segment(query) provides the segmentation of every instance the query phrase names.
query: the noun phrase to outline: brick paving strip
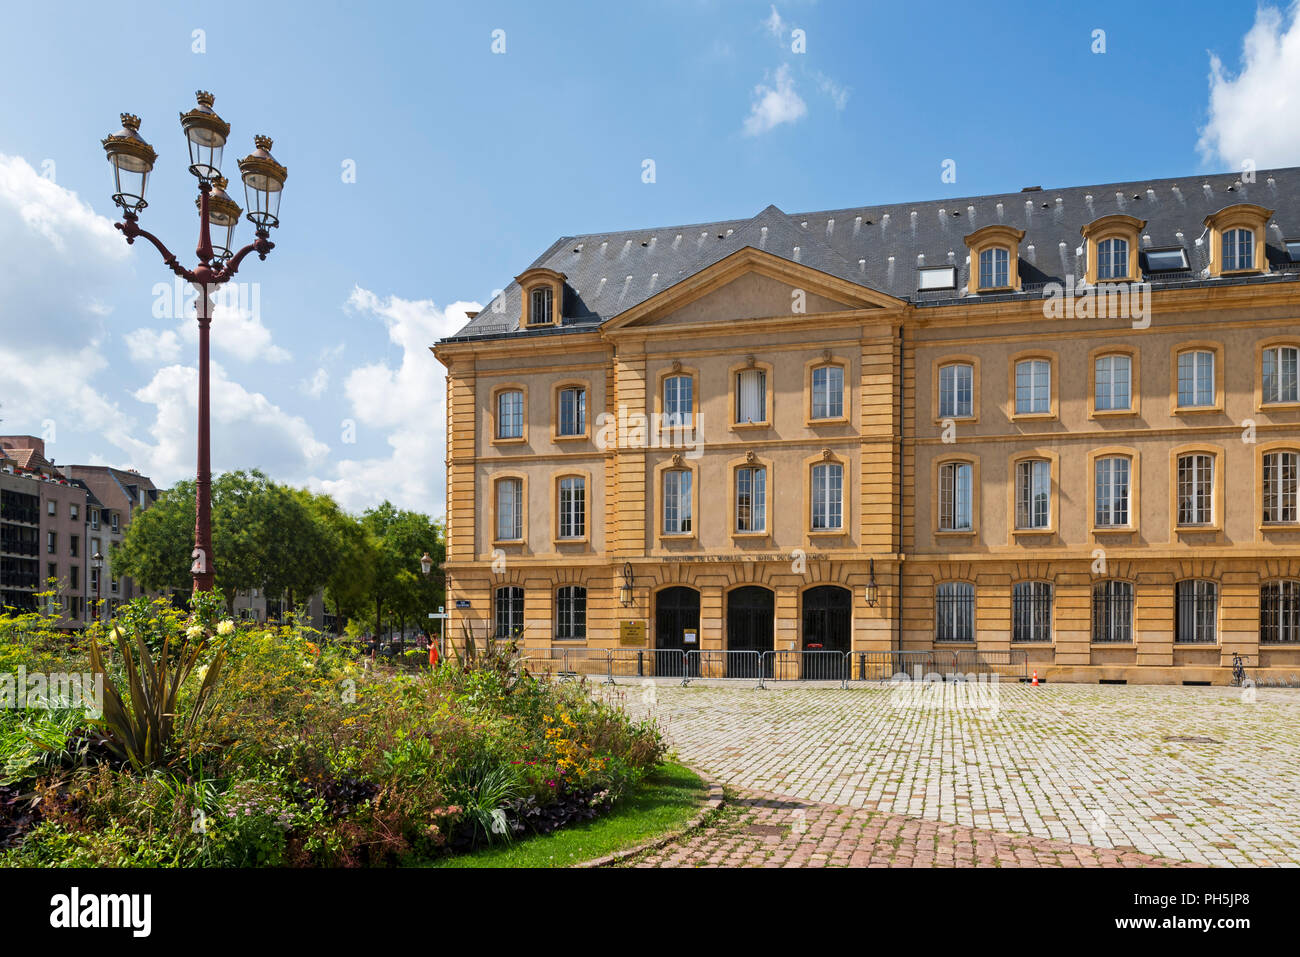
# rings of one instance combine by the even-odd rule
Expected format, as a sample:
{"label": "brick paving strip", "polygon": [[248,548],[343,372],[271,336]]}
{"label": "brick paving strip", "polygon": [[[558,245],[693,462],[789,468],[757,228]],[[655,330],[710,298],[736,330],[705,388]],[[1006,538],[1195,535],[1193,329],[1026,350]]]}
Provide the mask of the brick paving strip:
{"label": "brick paving strip", "polygon": [[[957,707],[952,700],[907,699],[888,686],[872,684],[847,688],[790,684],[762,691],[743,683],[723,686],[648,679],[592,691],[615,698],[635,716],[654,717],[683,761],[714,779],[743,801],[779,794],[819,820],[832,813],[864,829],[883,828],[893,842],[908,827],[950,827],[925,833],[935,857],[997,857],[1010,834],[1025,863],[1044,852],[1061,859],[1075,847],[1125,864],[1125,853],[1212,866],[1300,866],[1300,691],[1255,689],[1253,698],[1237,689],[1216,687],[999,684],[992,707]],[[743,846],[785,847],[789,836],[731,833],[723,818],[723,832],[707,839],[743,858]],[[757,806],[749,825],[795,826]],[[828,845],[813,852],[842,860]],[[683,847],[701,847],[692,836]]]}
{"label": "brick paving strip", "polygon": [[1199,865],[1138,853],[1134,848],[1104,848],[1011,834],[792,798],[756,791],[746,791],[730,795],[720,813],[708,824],[660,846],[614,860],[592,862],[594,866],[613,863],[642,868],[671,867],[1078,867],[1195,867]]}

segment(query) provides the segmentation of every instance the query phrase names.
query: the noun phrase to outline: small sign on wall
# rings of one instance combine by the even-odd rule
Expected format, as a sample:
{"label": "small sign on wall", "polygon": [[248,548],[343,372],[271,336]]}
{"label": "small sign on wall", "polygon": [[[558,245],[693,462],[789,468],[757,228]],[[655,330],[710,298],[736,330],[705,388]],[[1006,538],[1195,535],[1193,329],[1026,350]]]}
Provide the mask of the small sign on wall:
{"label": "small sign on wall", "polygon": [[471,607],[471,603],[469,600],[459,599],[455,601],[455,607],[458,609],[467,609]]}
{"label": "small sign on wall", "polygon": [[693,646],[697,644],[698,636],[696,630],[687,630],[683,632],[683,645],[689,645]]}
{"label": "small sign on wall", "polygon": [[619,643],[623,646],[644,646],[646,638],[646,622],[642,619],[632,621],[621,621],[619,625]]}

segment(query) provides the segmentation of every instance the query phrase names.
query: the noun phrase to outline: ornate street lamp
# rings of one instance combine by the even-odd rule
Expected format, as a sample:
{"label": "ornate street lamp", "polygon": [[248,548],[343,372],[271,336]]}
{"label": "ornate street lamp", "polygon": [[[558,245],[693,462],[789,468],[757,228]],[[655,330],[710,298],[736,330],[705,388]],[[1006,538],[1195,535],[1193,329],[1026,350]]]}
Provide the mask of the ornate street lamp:
{"label": "ornate street lamp", "polygon": [[430,575],[433,564],[433,560],[427,551],[422,556],[419,561],[420,566],[423,574],[426,578]]}
{"label": "ornate street lamp", "polygon": [[869,607],[876,607],[879,599],[879,588],[877,584],[874,572],[874,557],[870,561],[870,574],[869,581],[865,588],[865,599]]}
{"label": "ornate street lamp", "polygon": [[[263,261],[275,245],[269,239],[269,229],[278,226],[279,199],[288,173],[269,153],[271,141],[263,136],[255,137],[256,151],[239,163],[251,209],[248,218],[256,227],[254,241],[233,253],[233,233],[241,211],[225,192],[226,181],[220,175],[220,164],[231,126],[213,111],[214,96],[205,91],[197,92],[197,106],[179,117],[189,150],[190,170],[198,180],[199,237],[196,252],[199,262],[193,270],[181,266],[178,259],[157,237],[138,226],[139,212],[147,207],[144,190],[158,154],[139,136],[139,117],[122,113],[123,129],[101,141],[114,173],[114,202],[123,210],[123,221],[115,224],[131,245],[141,236],[157,249],[168,268],[194,286],[199,294],[196,316],[199,324],[199,374],[195,544],[191,569],[195,592],[213,590],[215,574],[211,544],[211,520],[209,332],[214,290],[234,276],[246,256],[255,251]],[[211,241],[215,226],[218,243]]]}

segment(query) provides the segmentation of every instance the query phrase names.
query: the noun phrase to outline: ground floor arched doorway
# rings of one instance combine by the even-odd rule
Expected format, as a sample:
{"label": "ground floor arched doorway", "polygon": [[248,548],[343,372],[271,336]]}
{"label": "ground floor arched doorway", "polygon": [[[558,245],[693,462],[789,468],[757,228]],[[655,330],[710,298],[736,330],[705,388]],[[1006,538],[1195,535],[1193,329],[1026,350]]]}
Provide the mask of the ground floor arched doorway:
{"label": "ground floor arched doorway", "polygon": [[[755,651],[760,653],[774,650],[774,628],[775,596],[772,590],[759,586],[744,586],[727,593],[727,651]],[[727,677],[759,677],[760,672],[752,657],[728,655]],[[771,657],[764,659],[764,669],[770,677]]]}
{"label": "ground floor arched doorway", "polygon": [[691,587],[675,586],[661,590],[655,597],[655,650],[669,652],[665,654],[655,654],[655,675],[673,676],[682,674],[682,657],[675,652],[681,651],[688,652],[700,649],[700,593]]}
{"label": "ground floor arched doorway", "polygon": [[852,592],[842,586],[828,585],[807,589],[802,596],[802,642],[803,656],[801,676],[808,680],[841,680],[844,676],[845,660],[842,654],[851,650],[851,628]]}

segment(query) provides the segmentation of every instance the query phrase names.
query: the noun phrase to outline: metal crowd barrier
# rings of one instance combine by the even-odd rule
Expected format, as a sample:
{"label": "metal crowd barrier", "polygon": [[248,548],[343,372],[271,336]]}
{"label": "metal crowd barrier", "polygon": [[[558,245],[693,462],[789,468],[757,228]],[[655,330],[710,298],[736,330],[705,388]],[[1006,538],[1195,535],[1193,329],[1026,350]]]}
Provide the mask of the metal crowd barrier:
{"label": "metal crowd barrier", "polygon": [[609,665],[608,676],[611,683],[615,677],[643,678],[691,678],[685,651],[678,649],[644,649],[618,648],[609,650]]}
{"label": "metal crowd barrier", "polygon": [[525,662],[531,670],[548,672],[563,678],[573,678],[581,676],[597,676],[611,681],[609,649],[553,647],[546,648],[523,648]]}
{"label": "metal crowd barrier", "polygon": [[845,652],[821,650],[786,650],[764,652],[760,680],[760,688],[764,680],[781,681],[837,681],[846,687],[851,665]]}
{"label": "metal crowd barrier", "polygon": [[757,650],[693,650],[686,653],[686,673],[683,677],[683,685],[696,678],[706,679],[758,680],[760,688],[763,675],[764,662],[763,655]]}

